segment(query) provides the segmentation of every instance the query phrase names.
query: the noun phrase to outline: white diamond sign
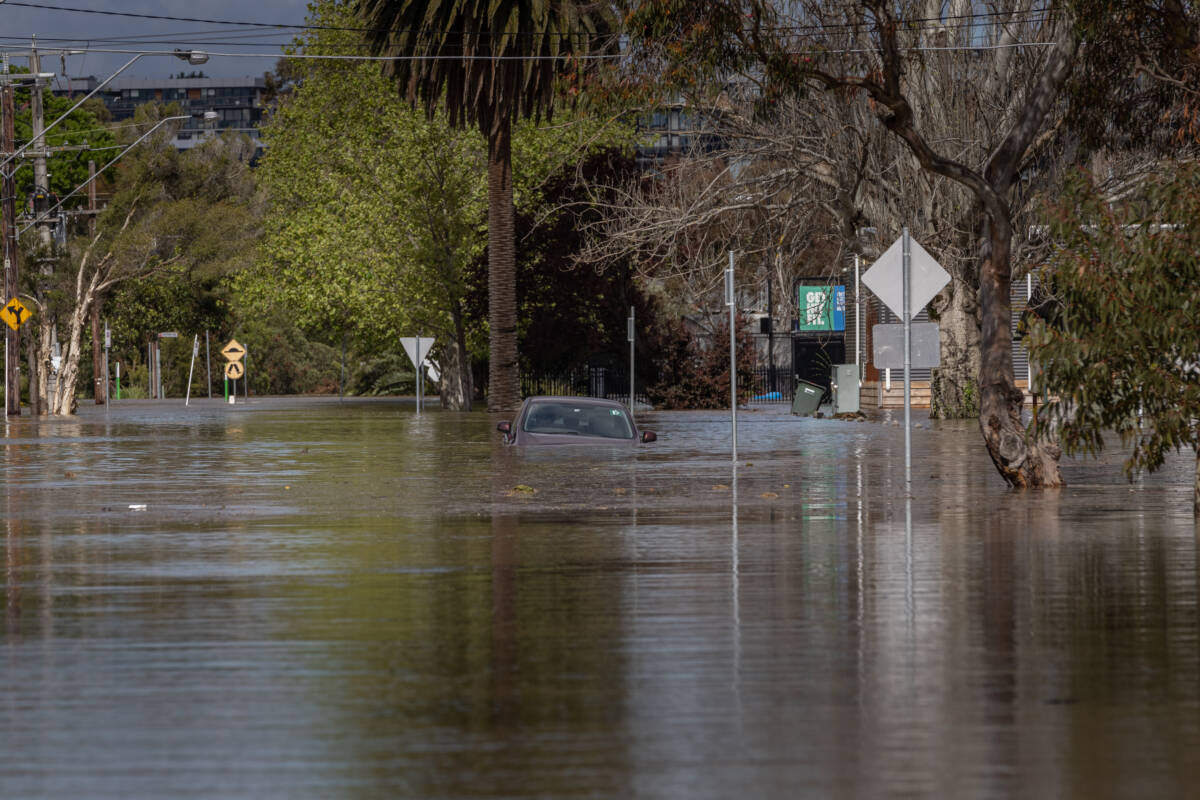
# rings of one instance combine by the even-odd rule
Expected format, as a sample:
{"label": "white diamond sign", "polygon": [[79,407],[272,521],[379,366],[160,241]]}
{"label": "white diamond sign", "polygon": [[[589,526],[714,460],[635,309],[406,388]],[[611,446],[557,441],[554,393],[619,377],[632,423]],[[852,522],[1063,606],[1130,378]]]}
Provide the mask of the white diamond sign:
{"label": "white diamond sign", "polygon": [[422,364],[435,343],[435,337],[401,337],[401,341],[406,353],[414,365],[416,367]]}
{"label": "white diamond sign", "polygon": [[[904,318],[902,277],[903,271],[903,237],[897,239],[881,257],[862,275],[862,282],[890,309],[900,318]],[[950,276],[918,242],[910,237],[910,294],[909,299],[910,319],[916,316],[950,280]]]}

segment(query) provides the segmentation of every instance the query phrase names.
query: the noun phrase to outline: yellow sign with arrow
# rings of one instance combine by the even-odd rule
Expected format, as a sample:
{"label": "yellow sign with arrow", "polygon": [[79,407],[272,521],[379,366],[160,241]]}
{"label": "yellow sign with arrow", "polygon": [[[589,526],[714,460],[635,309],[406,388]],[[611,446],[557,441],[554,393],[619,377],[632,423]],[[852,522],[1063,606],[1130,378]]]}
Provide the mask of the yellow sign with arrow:
{"label": "yellow sign with arrow", "polygon": [[17,297],[13,297],[9,301],[0,311],[0,317],[14,330],[18,330],[23,323],[31,316],[31,312],[23,305]]}

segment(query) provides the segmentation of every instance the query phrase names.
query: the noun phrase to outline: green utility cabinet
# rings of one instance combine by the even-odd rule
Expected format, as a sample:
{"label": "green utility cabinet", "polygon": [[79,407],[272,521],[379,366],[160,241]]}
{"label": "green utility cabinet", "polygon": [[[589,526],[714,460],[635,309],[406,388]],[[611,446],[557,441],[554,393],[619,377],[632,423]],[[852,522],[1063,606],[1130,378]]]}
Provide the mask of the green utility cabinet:
{"label": "green utility cabinet", "polygon": [[855,364],[840,364],[832,366],[831,381],[832,400],[834,414],[853,414],[860,412],[860,392],[859,367]]}

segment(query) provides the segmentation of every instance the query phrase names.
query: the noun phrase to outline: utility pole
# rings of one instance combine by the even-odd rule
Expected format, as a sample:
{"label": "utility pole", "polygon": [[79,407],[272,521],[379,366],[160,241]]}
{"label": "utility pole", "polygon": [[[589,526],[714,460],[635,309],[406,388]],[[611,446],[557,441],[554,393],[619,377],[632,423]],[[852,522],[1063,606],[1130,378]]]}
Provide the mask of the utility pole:
{"label": "utility pole", "polygon": [[[36,36],[34,38],[29,57],[30,70],[34,77],[31,93],[32,158],[33,162],[35,199],[35,220],[45,211],[49,198],[49,184],[46,160],[47,155],[44,137],[44,129],[45,125],[42,89],[38,79],[40,72],[40,59],[36,46]],[[50,229],[48,220],[41,220],[37,226],[40,244],[44,247],[49,247],[52,243]],[[47,272],[43,262],[43,273]]]}
{"label": "utility pole", "polygon": [[[52,279],[54,268],[52,250],[53,244],[48,220],[42,219],[37,223],[39,243],[39,276],[34,293],[42,311],[38,319],[38,361],[31,365],[31,408],[35,414],[47,414],[52,392],[50,358],[55,342],[53,321],[48,315],[44,286]],[[49,180],[46,162],[45,127],[42,87],[39,81],[40,60],[34,36],[29,55],[29,65],[33,78],[31,97],[32,156],[34,177],[34,219],[40,219],[49,204]],[[33,398],[36,391],[37,403]]]}
{"label": "utility pole", "polygon": [[[93,299],[91,310],[91,321],[93,362],[94,394],[96,405],[108,403],[107,347],[101,351],[101,330],[100,323],[102,298],[98,293]],[[89,214],[88,220],[89,236],[94,235],[96,206],[95,175],[95,160],[89,160],[88,208]]]}
{"label": "utility pole", "polygon": [[[4,260],[4,303],[17,294],[19,269],[17,239],[14,172],[16,168],[16,161],[12,161],[0,169],[4,171],[0,184],[0,204]],[[20,413],[20,392],[19,371],[20,341],[18,331],[5,326],[5,346],[6,415],[17,417]],[[2,66],[3,75],[0,87],[0,149],[7,155],[15,152],[14,104],[13,87],[8,78],[9,68],[8,57],[5,53]]]}

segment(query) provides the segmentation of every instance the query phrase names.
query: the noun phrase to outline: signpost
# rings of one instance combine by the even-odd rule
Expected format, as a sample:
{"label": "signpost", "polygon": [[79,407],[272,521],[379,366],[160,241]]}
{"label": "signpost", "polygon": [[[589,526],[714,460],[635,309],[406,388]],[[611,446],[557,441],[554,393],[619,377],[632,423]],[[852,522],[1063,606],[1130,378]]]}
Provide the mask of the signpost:
{"label": "signpost", "polygon": [[[862,276],[862,282],[896,314],[902,318],[903,326],[902,338],[904,379],[905,475],[906,495],[911,497],[911,385],[912,349],[911,345],[912,319],[950,280],[950,276],[924,248],[910,237],[908,228],[904,226],[902,235]],[[874,332],[887,336],[876,325]]]}
{"label": "signpost", "polygon": [[[231,339],[220,352],[227,361],[225,368],[225,397],[230,404],[234,404],[236,395],[236,380],[244,375],[244,365],[240,362],[246,353],[246,349],[235,339]],[[229,382],[232,378],[235,382],[234,394],[229,393]]]}
{"label": "signpost", "polygon": [[418,335],[417,337],[402,337],[401,341],[406,353],[414,365],[416,376],[416,387],[417,397],[416,404],[417,416],[421,413],[423,401],[424,363],[428,354],[436,341],[434,337],[426,338]]}
{"label": "signpost", "polygon": [[736,469],[737,453],[737,382],[735,313],[736,309],[734,285],[734,252],[728,250],[729,265],[725,273],[725,301],[729,309],[730,347],[730,377],[731,401],[732,453],[732,460]]}
{"label": "signpost", "polygon": [[193,350],[189,372],[189,376],[185,400],[185,406],[190,405],[190,391],[192,380],[194,373],[194,367],[199,348],[198,339],[198,333],[194,337]]}
{"label": "signpost", "polygon": [[631,304],[629,315],[627,319],[627,340],[629,344],[630,352],[630,385],[629,406],[630,414],[633,415],[635,403],[635,309]]}

